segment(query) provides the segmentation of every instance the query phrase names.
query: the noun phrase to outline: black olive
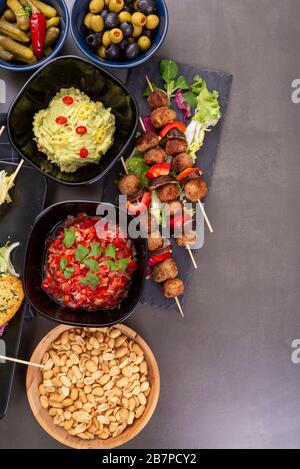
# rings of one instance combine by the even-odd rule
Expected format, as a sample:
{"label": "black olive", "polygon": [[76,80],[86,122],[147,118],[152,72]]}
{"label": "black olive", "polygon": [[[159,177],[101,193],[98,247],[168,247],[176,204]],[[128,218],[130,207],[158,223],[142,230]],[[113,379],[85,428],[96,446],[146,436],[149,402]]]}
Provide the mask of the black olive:
{"label": "black olive", "polygon": [[120,29],[122,30],[123,34],[124,37],[127,38],[131,36],[133,32],[134,29],[132,24],[128,22],[123,22],[122,24],[121,22]]}
{"label": "black olive", "polygon": [[117,14],[113,12],[109,12],[105,19],[105,25],[106,29],[111,29],[116,28],[118,27],[120,22]]}
{"label": "black olive", "polygon": [[134,10],[133,9],[133,8],[128,5],[129,6],[124,6],[123,11],[130,12],[128,13],[132,14]]}
{"label": "black olive", "polygon": [[86,42],[89,47],[93,50],[97,50],[100,46],[101,43],[102,33],[94,33],[96,34],[91,34],[86,37]]}
{"label": "black olive", "polygon": [[139,0],[137,4],[139,11],[146,15],[149,15],[155,13],[156,9],[156,4],[154,0]]}
{"label": "black olive", "polygon": [[128,41],[125,39],[123,39],[118,45],[121,51],[124,51],[126,48],[128,44]]}
{"label": "black olive", "polygon": [[134,44],[130,44],[125,50],[125,53],[126,59],[131,60],[135,59],[139,54],[140,54],[141,50],[138,44],[136,43],[132,43]]}
{"label": "black olive", "polygon": [[142,31],[141,36],[145,36],[149,38],[152,41],[154,35],[154,31],[149,29],[145,27],[144,27]]}
{"label": "black olive", "polygon": [[104,8],[100,14],[101,17],[105,20],[108,14],[109,14],[109,10],[110,9],[106,8],[105,9]]}
{"label": "black olive", "polygon": [[106,58],[109,60],[113,60],[111,61],[118,60],[120,57],[120,50],[118,46],[114,44],[111,44],[111,45],[107,47],[105,53],[106,51]]}

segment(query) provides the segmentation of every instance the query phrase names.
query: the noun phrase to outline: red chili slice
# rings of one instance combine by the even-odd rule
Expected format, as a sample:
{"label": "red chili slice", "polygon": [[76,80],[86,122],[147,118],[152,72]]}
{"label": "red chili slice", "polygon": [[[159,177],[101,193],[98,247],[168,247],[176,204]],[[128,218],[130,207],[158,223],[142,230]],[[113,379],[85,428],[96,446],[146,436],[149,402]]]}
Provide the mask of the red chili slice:
{"label": "red chili slice", "polygon": [[147,174],[146,172],[146,177],[151,180],[155,179],[162,176],[166,176],[169,175],[171,168],[171,164],[169,163],[159,163],[154,165],[148,170]]}
{"label": "red chili slice", "polygon": [[55,121],[56,121],[57,124],[61,125],[65,125],[67,122],[67,118],[63,116],[58,116]]}
{"label": "red chili slice", "polygon": [[150,258],[149,263],[150,266],[153,266],[161,262],[162,262],[167,259],[171,258],[172,254],[170,252],[166,252],[158,255],[156,255]]}
{"label": "red chili slice", "polygon": [[188,176],[193,173],[199,173],[201,176],[202,172],[200,168],[188,168],[182,172],[177,178],[177,181],[181,182],[182,181]]}
{"label": "red chili slice", "polygon": [[62,100],[64,104],[68,105],[72,105],[74,101],[74,99],[70,96],[64,96]]}
{"label": "red chili slice", "polygon": [[126,207],[129,213],[133,215],[137,215],[141,213],[142,212],[147,210],[151,202],[151,193],[149,192],[145,192],[140,202],[136,204],[134,204],[129,201],[127,203]]}
{"label": "red chili slice", "polygon": [[80,151],[80,157],[83,158],[87,158],[89,153],[89,152],[86,148],[82,148]]}
{"label": "red chili slice", "polygon": [[80,135],[83,135],[87,133],[87,127],[85,126],[78,126],[76,129],[76,133]]}

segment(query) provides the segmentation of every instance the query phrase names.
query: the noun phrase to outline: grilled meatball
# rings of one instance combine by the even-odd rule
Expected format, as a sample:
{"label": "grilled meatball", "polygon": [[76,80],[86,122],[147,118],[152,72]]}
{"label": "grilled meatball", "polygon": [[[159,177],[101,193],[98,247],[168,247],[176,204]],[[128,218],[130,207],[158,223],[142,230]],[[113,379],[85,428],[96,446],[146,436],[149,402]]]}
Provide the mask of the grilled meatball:
{"label": "grilled meatball", "polygon": [[156,147],[147,151],[144,156],[144,160],[147,165],[152,165],[165,162],[166,158],[166,154],[164,150],[160,147]]}
{"label": "grilled meatball", "polygon": [[156,283],[162,283],[169,279],[173,279],[177,277],[178,273],[178,269],[175,260],[172,258],[168,258],[162,262],[157,264],[153,267],[153,278]]}
{"label": "grilled meatball", "polygon": [[179,198],[180,194],[180,190],[178,188],[176,184],[172,184],[170,183],[162,186],[157,189],[157,194],[159,198],[162,202],[170,202]]}
{"label": "grilled meatball", "polygon": [[175,156],[172,161],[172,168],[175,172],[180,173],[184,171],[186,169],[193,167],[194,164],[193,159],[191,155],[187,153],[180,153]]}
{"label": "grilled meatball", "polygon": [[159,137],[153,132],[151,131],[146,133],[139,137],[136,143],[136,149],[141,152],[145,152],[150,149],[153,148],[157,147],[159,144]]}
{"label": "grilled meatball", "polygon": [[161,91],[155,91],[151,93],[151,94],[148,98],[148,102],[149,106],[153,109],[158,109],[156,108],[164,107],[168,106],[169,103],[167,94],[165,92]]}
{"label": "grilled meatball", "polygon": [[162,292],[165,297],[170,298],[175,298],[184,294],[185,287],[183,281],[177,278],[173,279],[170,279],[165,282],[162,287]]}
{"label": "grilled meatball", "polygon": [[170,123],[176,119],[176,113],[174,110],[167,107],[161,107],[151,112],[150,118],[153,126],[158,129],[165,126],[169,123]]}
{"label": "grilled meatball", "polygon": [[188,148],[188,144],[186,140],[182,139],[171,139],[167,141],[165,148],[166,153],[173,156],[178,154],[186,152]]}
{"label": "grilled meatball", "polygon": [[124,195],[128,196],[132,196],[137,193],[140,189],[140,178],[137,176],[133,174],[127,174],[129,175],[124,175],[119,181],[118,185],[120,192]]}
{"label": "grilled meatball", "polygon": [[165,204],[163,210],[164,216],[167,217],[171,217],[176,215],[182,213],[183,209],[183,206],[181,201],[177,200],[174,200],[170,202]]}
{"label": "grilled meatball", "polygon": [[154,251],[157,249],[158,249],[162,248],[163,244],[163,239],[159,231],[154,231],[156,232],[151,232],[148,237],[148,247],[149,251]]}
{"label": "grilled meatball", "polygon": [[193,230],[191,230],[183,234],[183,236],[176,238],[176,243],[177,241],[178,246],[182,247],[188,245],[194,244],[196,242],[197,238],[197,233]]}
{"label": "grilled meatball", "polygon": [[187,199],[192,202],[197,202],[198,200],[202,200],[206,197],[208,193],[208,189],[205,181],[202,177],[197,179],[192,179],[187,182],[184,186],[185,194]]}

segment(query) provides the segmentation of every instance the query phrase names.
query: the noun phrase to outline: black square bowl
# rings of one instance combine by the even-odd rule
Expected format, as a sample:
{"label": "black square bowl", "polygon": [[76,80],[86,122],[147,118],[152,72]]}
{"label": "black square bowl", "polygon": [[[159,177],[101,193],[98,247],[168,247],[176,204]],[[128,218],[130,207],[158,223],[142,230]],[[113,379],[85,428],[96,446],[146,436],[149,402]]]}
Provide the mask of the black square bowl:
{"label": "black square bowl", "polygon": [[[100,179],[112,168],[122,155],[127,156],[134,148],[134,139],[138,123],[138,107],[135,99],[124,84],[106,70],[81,58],[73,56],[64,56],[52,60],[34,74],[21,90],[12,104],[8,114],[8,134],[12,145],[19,154],[28,162],[45,175],[63,184],[76,186],[90,184]],[[50,162],[45,155],[39,151],[34,140],[33,127],[34,115],[39,111],[48,107],[50,101],[61,88],[68,88],[73,87],[80,89],[94,101],[101,101],[105,107],[110,107],[116,118],[116,131],[114,137],[114,143],[98,164],[91,164],[70,174],[61,172],[58,166]]]}
{"label": "black square bowl", "polygon": [[133,219],[117,207],[111,204],[86,201],[67,201],[52,205],[42,212],[35,220],[28,242],[24,264],[24,275],[23,279],[26,296],[33,308],[46,318],[61,323],[81,327],[103,327],[123,322],[132,314],[139,302],[142,293],[147,272],[147,263],[148,255],[146,238],[140,237],[132,240],[136,251],[137,269],[134,274],[128,295],[121,303],[119,308],[108,310],[101,309],[92,311],[82,309],[76,310],[65,307],[54,300],[41,287],[42,280],[44,275],[44,265],[46,250],[46,241],[55,233],[55,229],[63,223],[68,216],[76,216],[80,213],[85,213],[89,216],[99,215],[99,208],[102,212],[113,207],[116,211],[116,221],[122,228],[124,215],[127,225]]}

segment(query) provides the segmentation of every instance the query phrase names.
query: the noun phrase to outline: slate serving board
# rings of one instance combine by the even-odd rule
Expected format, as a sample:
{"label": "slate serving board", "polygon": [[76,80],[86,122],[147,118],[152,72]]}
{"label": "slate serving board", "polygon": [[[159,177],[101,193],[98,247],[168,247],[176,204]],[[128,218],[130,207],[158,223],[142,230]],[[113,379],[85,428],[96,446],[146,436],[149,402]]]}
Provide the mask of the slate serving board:
{"label": "slate serving board", "polygon": [[[198,74],[205,79],[209,90],[217,90],[219,93],[219,99],[222,117],[220,121],[212,131],[206,134],[204,145],[197,155],[197,160],[196,165],[200,167],[204,172],[204,176],[209,187],[211,186],[213,171],[216,160],[219,141],[227,107],[233,77],[229,73],[207,69],[197,66],[191,66],[182,64],[178,64],[180,69],[180,74],[184,75],[189,83],[193,83],[193,77]],[[146,85],[145,76],[149,77],[150,81],[154,82],[158,85],[162,85],[159,69],[160,59],[155,58],[143,65],[130,71],[127,80],[127,85],[136,98],[139,105],[140,114],[143,116],[149,115],[149,108],[147,101],[143,95]],[[175,301],[166,299],[161,293],[159,284],[158,285],[150,279],[146,281],[143,296],[141,302],[152,306],[174,311],[178,311]],[[201,275],[200,270],[195,270],[186,249],[180,248],[173,241],[174,253],[174,257],[178,265],[180,278],[184,281],[187,290],[192,275]],[[114,182],[119,179],[120,175],[124,173],[121,163],[118,163],[105,179],[104,185],[103,200],[113,202],[117,200],[119,194],[117,186]],[[180,300],[184,308],[184,296]],[[123,155],[127,157],[130,155]]]}

